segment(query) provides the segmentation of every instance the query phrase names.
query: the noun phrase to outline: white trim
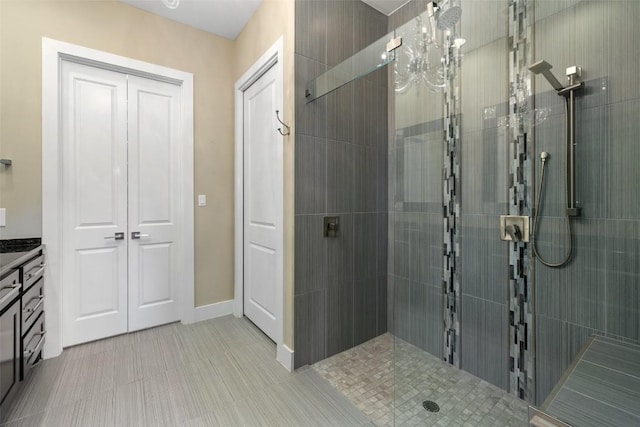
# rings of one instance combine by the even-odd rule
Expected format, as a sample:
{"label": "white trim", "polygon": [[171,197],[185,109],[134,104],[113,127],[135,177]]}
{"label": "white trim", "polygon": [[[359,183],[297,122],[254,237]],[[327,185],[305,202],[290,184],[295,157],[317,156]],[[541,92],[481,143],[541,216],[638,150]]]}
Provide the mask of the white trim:
{"label": "white trim", "polygon": [[[234,315],[238,317],[243,316],[243,292],[244,238],[243,234],[244,228],[243,215],[244,211],[243,194],[244,185],[243,144],[243,92],[248,88],[268,70],[275,66],[276,76],[276,83],[279,87],[276,92],[276,101],[280,111],[284,111],[283,105],[284,95],[284,44],[283,37],[280,37],[243,75],[235,84],[235,187],[234,191],[235,197],[235,255],[235,276]],[[279,350],[283,347],[284,321],[284,216],[284,185],[283,176],[281,176],[279,187],[282,196],[278,198],[282,202],[277,221],[282,234],[277,245],[281,252],[283,263],[276,268],[277,280],[276,316],[278,320],[275,341]],[[284,170],[283,152],[284,138],[279,136],[279,161],[282,162],[280,169]]]}
{"label": "white trim", "polygon": [[44,346],[44,358],[59,356],[62,350],[62,315],[61,311],[62,297],[61,245],[62,239],[60,223],[62,205],[59,192],[62,182],[60,171],[59,109],[60,101],[60,64],[62,59],[68,60],[117,71],[174,83],[182,87],[182,100],[181,113],[184,124],[182,166],[184,171],[182,189],[182,223],[179,231],[183,239],[182,247],[178,248],[182,258],[182,297],[180,302],[182,323],[193,323],[195,318],[194,297],[194,216],[193,175],[193,74],[47,38],[42,37],[42,210],[42,241],[46,246],[48,259],[45,275],[45,302],[47,339]]}
{"label": "white trim", "polygon": [[287,346],[283,344],[277,346],[277,361],[281,363],[289,372],[294,372],[294,351]]}
{"label": "white trim", "polygon": [[229,300],[197,307],[195,309],[195,321],[198,322],[206,320],[214,319],[220,317],[233,314],[234,300]]}

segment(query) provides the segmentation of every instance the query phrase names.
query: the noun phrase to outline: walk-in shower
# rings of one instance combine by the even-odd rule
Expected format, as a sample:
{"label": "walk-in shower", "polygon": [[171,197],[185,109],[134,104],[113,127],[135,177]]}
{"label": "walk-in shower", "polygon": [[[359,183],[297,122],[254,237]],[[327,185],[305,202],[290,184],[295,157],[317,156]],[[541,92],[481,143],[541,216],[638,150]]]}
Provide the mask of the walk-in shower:
{"label": "walk-in shower", "polygon": [[566,122],[565,140],[566,154],[565,174],[566,196],[566,222],[568,238],[568,246],[565,254],[560,262],[552,262],[544,259],[540,254],[536,244],[536,237],[538,230],[540,209],[543,199],[545,170],[546,164],[550,157],[549,153],[544,151],[540,154],[541,166],[541,174],[537,194],[538,202],[534,206],[534,214],[532,244],[533,252],[541,263],[549,267],[561,267],[570,262],[573,252],[572,219],[580,216],[580,208],[577,204],[576,187],[576,125],[575,92],[584,88],[584,82],[580,81],[581,73],[581,68],[577,66],[567,67],[566,74],[570,82],[565,88],[551,72],[552,66],[547,61],[541,60],[529,66],[529,70],[536,74],[542,74],[559,96],[564,98]]}
{"label": "walk-in shower", "polygon": [[[353,384],[352,392],[373,409],[386,395],[392,425],[517,425],[528,404],[542,407],[571,363],[594,334],[640,344],[640,310],[638,299],[640,236],[640,145],[635,143],[640,130],[640,89],[633,82],[640,64],[640,29],[632,17],[640,15],[640,2],[509,0],[465,0],[433,3],[412,2],[387,18],[362,9],[358,2],[298,1],[296,29],[304,33],[296,41],[296,78],[299,90],[308,89],[309,97],[296,93],[296,186],[295,351],[310,365],[322,359],[345,375],[335,377],[342,386],[362,376],[345,364],[351,355],[340,356],[348,347],[365,357],[361,369],[382,374]],[[602,402],[583,402],[580,393],[569,396],[583,408],[570,411],[580,418],[583,410],[608,412],[617,403],[602,395]],[[337,239],[321,238],[323,216],[340,216],[341,232]],[[451,380],[469,385],[476,402],[453,390]],[[322,95],[317,82],[340,82],[340,88]],[[557,69],[569,69],[568,81],[553,76],[550,63]],[[391,383],[394,392],[369,393],[369,388]],[[501,240],[498,217],[509,217],[504,228],[509,242]],[[390,53],[386,49],[387,42],[401,38],[403,43]],[[424,401],[437,402],[440,412],[425,411]],[[437,70],[437,80],[423,81],[424,71]],[[355,46],[341,57],[336,46]],[[384,346],[386,359],[373,361]],[[318,25],[318,16],[326,16],[326,25]]]}

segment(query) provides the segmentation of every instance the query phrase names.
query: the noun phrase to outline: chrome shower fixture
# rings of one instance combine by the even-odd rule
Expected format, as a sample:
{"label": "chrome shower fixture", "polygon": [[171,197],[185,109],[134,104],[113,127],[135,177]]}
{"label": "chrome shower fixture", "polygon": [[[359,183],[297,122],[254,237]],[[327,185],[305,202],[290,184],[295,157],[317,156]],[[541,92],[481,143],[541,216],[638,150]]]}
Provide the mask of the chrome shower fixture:
{"label": "chrome shower fixture", "polygon": [[534,204],[533,251],[540,262],[549,267],[562,267],[570,262],[573,251],[573,241],[571,225],[572,219],[581,215],[581,209],[578,205],[576,195],[576,171],[575,92],[584,87],[584,82],[580,80],[581,74],[581,68],[577,66],[567,67],[566,72],[569,82],[568,86],[563,86],[550,71],[552,67],[548,62],[541,60],[529,66],[529,70],[536,74],[542,74],[551,85],[559,96],[563,96],[565,103],[566,125],[565,141],[566,153],[566,166],[565,170],[566,186],[566,208],[567,228],[569,239],[569,246],[565,256],[560,262],[550,262],[541,257],[537,250],[536,239],[538,232],[538,222],[542,201],[542,195],[546,163],[550,154],[544,151],[540,155],[542,165],[538,195],[538,202]]}
{"label": "chrome shower fixture", "polygon": [[529,66],[529,70],[536,74],[542,74],[556,91],[563,89],[562,85],[553,74],[550,70],[552,69],[552,65],[545,61],[546,60],[541,60]]}
{"label": "chrome shower fixture", "polygon": [[536,74],[542,74],[556,91],[558,95],[565,97],[566,123],[566,140],[567,162],[566,178],[567,184],[567,216],[574,217],[580,216],[580,209],[577,205],[576,194],[576,155],[575,151],[576,147],[575,128],[575,92],[584,87],[584,82],[580,80],[581,74],[581,68],[577,66],[571,66],[566,69],[566,74],[569,80],[568,86],[563,86],[550,71],[552,67],[548,62],[541,60],[529,66],[529,70]]}
{"label": "chrome shower fixture", "polygon": [[455,0],[445,0],[438,4],[437,23],[437,28],[443,31],[453,28],[461,18],[462,10],[459,6],[455,4]]}
{"label": "chrome shower fixture", "polygon": [[545,163],[550,156],[548,152],[543,151],[540,155],[540,158],[543,163]]}

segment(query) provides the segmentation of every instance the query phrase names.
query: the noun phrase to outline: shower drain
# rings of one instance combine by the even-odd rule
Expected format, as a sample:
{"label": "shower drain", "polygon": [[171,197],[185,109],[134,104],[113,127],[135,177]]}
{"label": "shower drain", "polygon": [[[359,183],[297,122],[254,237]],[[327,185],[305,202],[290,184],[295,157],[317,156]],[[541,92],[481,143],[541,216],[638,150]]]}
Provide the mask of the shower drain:
{"label": "shower drain", "polygon": [[424,400],[422,404],[423,408],[430,412],[438,412],[440,409],[439,405],[436,402],[428,400]]}

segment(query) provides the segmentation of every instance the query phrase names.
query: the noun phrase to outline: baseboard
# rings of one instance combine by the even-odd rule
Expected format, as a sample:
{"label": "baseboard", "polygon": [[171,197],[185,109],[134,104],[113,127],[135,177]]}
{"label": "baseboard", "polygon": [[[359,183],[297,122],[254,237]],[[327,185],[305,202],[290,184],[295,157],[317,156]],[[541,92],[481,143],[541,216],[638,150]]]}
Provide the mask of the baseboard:
{"label": "baseboard", "polygon": [[223,316],[233,314],[233,310],[234,300],[230,300],[222,302],[200,306],[195,308],[195,321],[197,322],[212,319]]}
{"label": "baseboard", "polygon": [[285,345],[277,345],[277,359],[289,372],[293,372],[294,368],[294,351],[290,349]]}

